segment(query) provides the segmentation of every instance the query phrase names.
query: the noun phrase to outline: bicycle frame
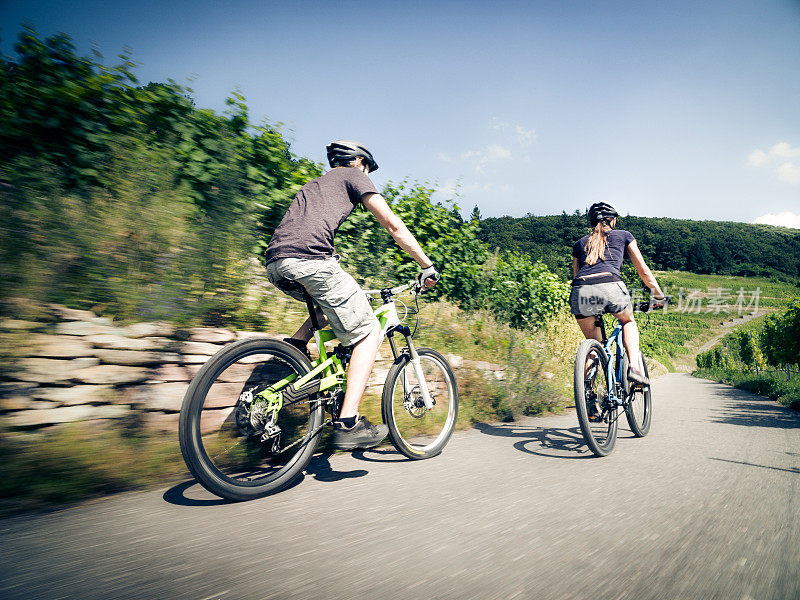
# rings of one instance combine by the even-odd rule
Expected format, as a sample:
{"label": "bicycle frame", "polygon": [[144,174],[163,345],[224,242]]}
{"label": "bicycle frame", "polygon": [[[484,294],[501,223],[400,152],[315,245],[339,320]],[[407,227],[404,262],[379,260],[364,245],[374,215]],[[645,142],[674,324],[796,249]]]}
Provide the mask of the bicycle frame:
{"label": "bicycle frame", "polygon": [[[268,412],[280,410],[284,400],[278,396],[282,390],[291,399],[303,397],[312,394],[338,388],[346,391],[346,373],[342,357],[335,351],[329,356],[324,344],[337,338],[331,329],[321,329],[311,295],[304,291],[304,296],[311,320],[313,334],[320,357],[312,362],[312,370],[298,379],[296,374],[290,375],[258,394],[262,396],[270,392],[275,396],[271,398],[264,398],[270,403]],[[383,303],[373,311],[381,326],[379,346],[388,337],[395,361],[400,355],[394,339],[394,333],[398,332],[404,335],[423,401],[428,411],[435,406],[423,374],[419,356],[413,343],[410,329],[400,323],[393,297],[411,286],[407,285],[379,290],[368,290],[367,294],[380,295]],[[404,373],[403,380],[404,392],[408,389],[407,380]],[[288,385],[293,386],[286,391]]]}
{"label": "bicycle frame", "polygon": [[[600,328],[604,350],[608,358],[607,371],[606,376],[608,397],[618,406],[623,406],[626,399],[623,392],[623,396],[621,399],[617,394],[617,387],[615,384],[623,381],[624,374],[622,372],[623,367],[622,362],[624,347],[622,324],[617,323],[610,336],[606,335],[604,323],[601,315],[596,318],[595,324]],[[612,352],[612,345],[615,345]]]}

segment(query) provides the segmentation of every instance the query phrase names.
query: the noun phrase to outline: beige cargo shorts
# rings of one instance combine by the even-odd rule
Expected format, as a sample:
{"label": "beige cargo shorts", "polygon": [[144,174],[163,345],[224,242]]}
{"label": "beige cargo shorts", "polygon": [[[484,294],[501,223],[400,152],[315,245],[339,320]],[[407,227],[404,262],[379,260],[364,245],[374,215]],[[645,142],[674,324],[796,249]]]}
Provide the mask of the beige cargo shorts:
{"label": "beige cargo shorts", "polygon": [[[300,284],[321,308],[338,340],[345,346],[353,345],[368,335],[373,329],[377,329],[379,325],[366,295],[352,276],[345,272],[339,264],[338,257],[324,259],[279,258],[266,266],[268,280],[280,288],[280,280],[289,280]],[[301,291],[281,291],[300,301],[305,301]]]}

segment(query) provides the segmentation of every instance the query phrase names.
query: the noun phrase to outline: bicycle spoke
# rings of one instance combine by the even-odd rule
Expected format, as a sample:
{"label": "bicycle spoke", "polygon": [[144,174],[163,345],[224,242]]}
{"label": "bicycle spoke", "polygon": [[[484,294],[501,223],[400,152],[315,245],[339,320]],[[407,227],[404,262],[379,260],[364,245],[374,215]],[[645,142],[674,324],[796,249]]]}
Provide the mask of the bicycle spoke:
{"label": "bicycle spoke", "polygon": [[596,340],[585,340],[578,349],[575,365],[575,400],[579,423],[587,444],[594,454],[604,457],[612,449],[616,438],[617,422],[619,412],[608,391],[610,387],[607,372],[608,358],[603,347]]}
{"label": "bicycle spoke", "polygon": [[250,340],[230,346],[211,359],[204,369],[209,375],[194,382],[182,415],[181,446],[188,466],[200,483],[218,495],[234,499],[244,499],[267,493],[287,483],[305,464],[318,440],[317,432],[322,425],[322,406],[318,398],[314,396],[283,402],[282,395],[273,391],[275,386],[288,378],[292,380],[308,372],[310,366],[296,357],[296,352],[284,350],[285,344],[270,340]]}
{"label": "bicycle spoke", "polygon": [[454,428],[457,415],[458,399],[455,377],[445,359],[438,352],[421,347],[418,351],[424,382],[435,405],[428,411],[423,398],[423,390],[412,362],[407,359],[395,365],[387,377],[383,392],[382,407],[384,419],[388,425],[391,439],[397,449],[410,458],[426,458],[438,454],[447,442]]}

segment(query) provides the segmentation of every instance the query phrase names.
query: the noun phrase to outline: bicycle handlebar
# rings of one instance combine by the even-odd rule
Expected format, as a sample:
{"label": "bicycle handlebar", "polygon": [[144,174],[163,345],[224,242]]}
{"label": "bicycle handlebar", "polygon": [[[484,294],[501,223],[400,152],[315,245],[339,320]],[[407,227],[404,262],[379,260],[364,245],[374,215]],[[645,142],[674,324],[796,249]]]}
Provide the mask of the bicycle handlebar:
{"label": "bicycle handlebar", "polygon": [[409,289],[414,289],[415,293],[421,293],[415,280],[411,280],[410,282],[390,288],[376,289],[368,289],[362,290],[369,296],[381,296],[384,292],[393,297]]}
{"label": "bicycle handlebar", "polygon": [[658,300],[651,298],[651,300],[646,302],[641,302],[637,304],[638,308],[640,312],[647,312],[653,310],[663,309],[666,305],[670,304],[672,300],[672,296],[666,296],[662,299]]}

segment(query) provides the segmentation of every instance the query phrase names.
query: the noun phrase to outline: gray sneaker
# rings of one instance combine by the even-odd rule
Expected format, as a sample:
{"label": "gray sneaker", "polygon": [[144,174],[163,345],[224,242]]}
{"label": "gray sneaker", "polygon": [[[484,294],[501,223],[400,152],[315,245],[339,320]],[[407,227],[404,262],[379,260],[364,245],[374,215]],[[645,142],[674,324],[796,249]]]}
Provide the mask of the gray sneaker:
{"label": "gray sneaker", "polygon": [[338,421],[334,423],[333,443],[335,448],[343,450],[368,449],[378,445],[388,436],[388,428],[385,424],[375,425],[370,422],[366,417],[360,416],[353,427],[348,429],[342,423]]}

